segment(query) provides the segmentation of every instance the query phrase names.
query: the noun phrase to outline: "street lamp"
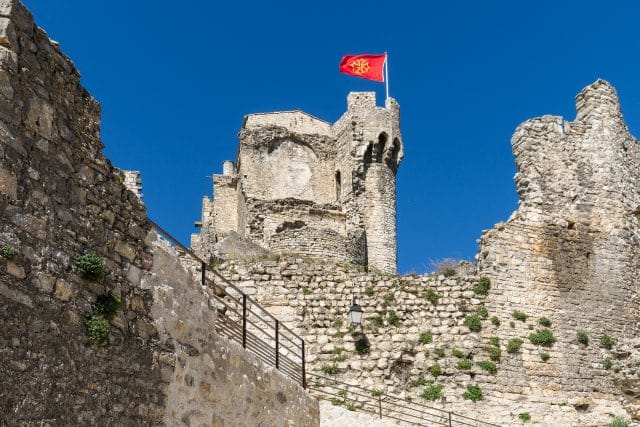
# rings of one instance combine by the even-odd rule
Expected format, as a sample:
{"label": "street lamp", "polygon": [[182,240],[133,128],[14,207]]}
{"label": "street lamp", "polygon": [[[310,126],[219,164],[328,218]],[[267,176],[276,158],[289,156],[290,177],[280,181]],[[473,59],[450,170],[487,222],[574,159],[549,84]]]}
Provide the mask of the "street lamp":
{"label": "street lamp", "polygon": [[363,312],[360,306],[356,302],[355,296],[353,296],[352,304],[348,312],[348,317],[349,321],[353,327],[360,326],[362,321]]}

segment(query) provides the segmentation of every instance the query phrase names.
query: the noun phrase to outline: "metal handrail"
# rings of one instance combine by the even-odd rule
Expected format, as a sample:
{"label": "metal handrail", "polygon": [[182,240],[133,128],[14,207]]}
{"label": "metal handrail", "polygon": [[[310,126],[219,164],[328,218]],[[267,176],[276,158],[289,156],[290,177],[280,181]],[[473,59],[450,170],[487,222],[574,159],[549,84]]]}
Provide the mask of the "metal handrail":
{"label": "metal handrail", "polygon": [[[457,426],[498,427],[498,425],[485,422],[456,413],[428,406],[417,402],[409,401],[360,386],[345,383],[335,379],[309,372],[307,376],[309,379],[308,388],[316,397],[328,400],[340,398],[347,402],[347,395],[339,392],[345,392],[363,399],[362,400],[352,399],[353,403],[358,404],[363,411],[375,414],[382,418],[388,418],[415,425],[427,425],[424,423],[429,421],[430,425],[438,425],[450,427]],[[323,384],[315,385],[317,380],[323,380]],[[334,393],[326,389],[339,390]]]}
{"label": "metal handrail", "polygon": [[[225,314],[225,320],[219,323],[220,332],[229,338],[237,341],[247,350],[253,353],[266,363],[273,365],[283,373],[296,381],[300,381],[303,388],[307,388],[306,375],[305,346],[304,340],[239,288],[228,280],[215,269],[210,266],[190,249],[153,221],[148,219],[152,228],[200,264],[201,272],[201,284],[209,287],[206,271],[210,272],[225,285],[225,297],[229,288],[237,293],[237,298],[224,298],[214,294],[213,298],[238,317],[235,321],[241,324],[236,326],[228,322],[234,322],[233,318]],[[281,352],[281,348],[294,355],[300,362],[294,361]],[[292,344],[300,353],[280,341],[283,337]],[[254,321],[249,318],[252,314],[258,320]],[[258,337],[255,332],[260,332],[263,337]],[[273,347],[264,338],[272,341]],[[275,360],[271,359],[271,349]],[[275,323],[272,327],[270,320]],[[261,322],[265,327],[257,324]],[[254,309],[258,310],[261,314],[257,313]],[[295,338],[299,343],[294,342]]]}

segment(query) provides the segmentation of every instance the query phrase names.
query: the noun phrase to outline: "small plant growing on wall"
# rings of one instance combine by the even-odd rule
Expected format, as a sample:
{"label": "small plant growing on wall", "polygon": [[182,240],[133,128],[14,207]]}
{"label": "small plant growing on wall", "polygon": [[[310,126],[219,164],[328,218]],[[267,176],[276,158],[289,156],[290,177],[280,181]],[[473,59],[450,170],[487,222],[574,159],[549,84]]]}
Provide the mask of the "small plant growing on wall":
{"label": "small plant growing on wall", "polygon": [[373,287],[370,286],[365,289],[365,295],[372,297],[374,295],[374,291]]}
{"label": "small plant growing on wall", "polygon": [[102,258],[97,255],[93,253],[86,253],[82,255],[77,257],[75,261],[75,270],[82,278],[90,280],[97,280],[101,278],[104,272],[104,266]]}
{"label": "small plant growing on wall", "polygon": [[91,344],[104,346],[108,344],[108,340],[110,329],[110,325],[108,320],[102,315],[94,314],[85,322],[88,331],[89,341]]}
{"label": "small plant growing on wall", "polygon": [[422,332],[419,337],[419,343],[424,344],[429,344],[433,342],[433,338],[431,333],[428,331],[424,331],[426,332]]}
{"label": "small plant growing on wall", "polygon": [[121,298],[114,294],[110,291],[106,294],[98,296],[96,301],[94,313],[102,316],[109,320],[113,319],[121,306]]}
{"label": "small plant growing on wall", "polygon": [[465,357],[465,355],[461,350],[457,349],[453,349],[451,353],[454,357],[461,359]]}
{"label": "small plant growing on wall", "polygon": [[551,326],[552,322],[546,317],[541,317],[538,321],[538,323],[542,326],[547,328]]}
{"label": "small plant growing on wall", "polygon": [[332,324],[332,327],[335,328],[340,328],[343,324],[343,320],[339,318],[336,318]]}
{"label": "small plant growing on wall", "polygon": [[476,364],[481,368],[491,374],[496,374],[497,372],[497,367],[495,363],[491,361],[481,361]]}
{"label": "small plant growing on wall", "polygon": [[302,290],[303,295],[309,295],[311,292],[311,290],[307,287],[303,287]]}
{"label": "small plant growing on wall", "polygon": [[471,369],[472,365],[472,361],[466,358],[464,358],[459,360],[456,366],[458,370],[467,370]]}
{"label": "small plant growing on wall", "polygon": [[422,375],[419,375],[416,379],[411,381],[409,385],[411,388],[425,385],[428,383]]}
{"label": "small plant growing on wall", "polygon": [[514,339],[509,340],[507,344],[507,352],[510,353],[514,353],[518,352],[523,342],[522,340],[518,338],[514,338]]}
{"label": "small plant growing on wall", "polygon": [[603,361],[603,366],[605,370],[609,370],[613,367],[613,363],[611,359],[609,358],[605,358]]}
{"label": "small plant growing on wall", "polygon": [[619,417],[615,417],[607,426],[608,427],[627,427],[632,423],[628,420]]}
{"label": "small plant growing on wall", "polygon": [[517,310],[515,310],[512,314],[513,318],[514,318],[517,320],[524,322],[526,321],[528,317],[524,312]]}
{"label": "small plant growing on wall", "polygon": [[501,358],[501,351],[500,347],[496,345],[497,346],[492,346],[487,350],[489,355],[490,359],[495,362],[500,362]]}
{"label": "small plant growing on wall", "polygon": [[339,373],[339,369],[336,363],[330,363],[332,364],[327,364],[323,365],[322,369],[323,373],[327,374],[328,375],[336,375]]}
{"label": "small plant growing on wall", "polygon": [[432,305],[436,305],[438,302],[440,298],[439,294],[432,289],[431,288],[427,288],[424,292],[423,294],[424,298],[428,300]]}
{"label": "small plant growing on wall", "polygon": [[389,324],[393,326],[397,326],[399,323],[400,319],[395,312],[395,311],[390,310],[387,315],[387,320]]}
{"label": "small plant growing on wall", "polygon": [[355,347],[356,353],[360,354],[361,355],[365,355],[370,353],[370,344],[367,338],[363,336],[359,339],[355,341]]}
{"label": "small plant growing on wall", "polygon": [[438,363],[434,363],[429,369],[429,373],[430,372],[432,376],[437,377],[441,375],[442,374],[442,370],[440,365]]}
{"label": "small plant growing on wall", "polygon": [[434,349],[434,352],[437,357],[441,358],[445,357],[445,350],[442,348],[438,348]]}
{"label": "small plant growing on wall", "polygon": [[491,318],[491,322],[495,327],[500,326],[501,323],[499,318],[496,316],[492,316]]}
{"label": "small plant growing on wall", "polygon": [[484,276],[479,279],[479,281],[473,286],[473,291],[476,295],[485,296],[487,295],[489,291],[491,286],[491,282],[489,278],[485,276]]}
{"label": "small plant growing on wall", "polygon": [[9,245],[3,244],[0,248],[0,256],[8,260],[12,260],[15,256],[15,251]]}
{"label": "small plant growing on wall", "polygon": [[382,316],[380,315],[376,315],[378,316],[373,317],[371,321],[377,327],[382,327],[384,324],[384,320]]}
{"label": "small plant growing on wall", "polygon": [[584,331],[581,330],[576,332],[576,338],[578,342],[579,343],[585,346],[588,346],[589,340],[587,333]]}
{"label": "small plant growing on wall", "polygon": [[484,397],[480,388],[478,385],[474,385],[471,384],[467,385],[467,391],[463,393],[463,398],[466,400],[470,400],[474,402],[480,401],[484,399]]}
{"label": "small plant growing on wall", "polygon": [[523,422],[529,422],[531,419],[531,417],[529,413],[527,412],[523,412],[518,415],[518,418]]}
{"label": "small plant growing on wall", "polygon": [[464,325],[469,328],[470,331],[475,332],[479,332],[481,329],[481,322],[480,318],[477,314],[473,314],[466,317],[464,321]]}
{"label": "small plant growing on wall", "polygon": [[487,319],[489,315],[488,310],[485,306],[482,306],[478,308],[477,312],[476,312],[481,319]]}
{"label": "small plant growing on wall", "polygon": [[529,338],[532,343],[538,345],[548,347],[552,346],[556,341],[554,336],[551,330],[547,329],[542,329],[530,334]]}
{"label": "small plant growing on wall", "polygon": [[442,396],[443,385],[434,383],[435,382],[429,382],[421,395],[422,398],[428,401],[434,401],[440,399]]}
{"label": "small plant growing on wall", "polygon": [[542,361],[544,362],[548,361],[550,357],[549,353],[545,352],[541,352],[539,355]]}
{"label": "small plant growing on wall", "polygon": [[600,347],[604,348],[609,350],[613,348],[615,342],[613,338],[606,334],[600,337]]}

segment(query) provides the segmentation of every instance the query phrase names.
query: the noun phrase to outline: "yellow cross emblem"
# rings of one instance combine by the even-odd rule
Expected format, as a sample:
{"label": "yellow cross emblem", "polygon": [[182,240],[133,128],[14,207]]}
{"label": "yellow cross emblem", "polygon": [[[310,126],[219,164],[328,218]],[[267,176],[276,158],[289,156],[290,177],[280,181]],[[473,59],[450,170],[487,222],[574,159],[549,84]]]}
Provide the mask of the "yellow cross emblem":
{"label": "yellow cross emblem", "polygon": [[367,59],[362,58],[352,61],[349,65],[352,69],[353,73],[358,75],[362,75],[368,72],[371,68]]}

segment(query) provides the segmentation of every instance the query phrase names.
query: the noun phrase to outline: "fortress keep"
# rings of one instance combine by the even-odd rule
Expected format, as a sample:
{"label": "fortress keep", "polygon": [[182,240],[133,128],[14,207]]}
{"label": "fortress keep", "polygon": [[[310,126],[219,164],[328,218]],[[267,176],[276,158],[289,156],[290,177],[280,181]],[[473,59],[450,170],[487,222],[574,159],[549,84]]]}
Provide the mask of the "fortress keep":
{"label": "fortress keep", "polygon": [[200,233],[193,235],[191,245],[196,252],[205,257],[214,255],[216,243],[232,231],[275,253],[293,253],[324,259],[353,262],[385,273],[395,273],[397,261],[396,226],[396,172],[404,153],[400,129],[399,107],[395,99],[387,99],[384,107],[377,107],[374,92],[353,92],[348,95],[348,109],[336,123],[331,124],[301,111],[252,114],[245,117],[239,136],[237,162],[225,161],[222,175],[213,175],[214,200],[204,196]]}

